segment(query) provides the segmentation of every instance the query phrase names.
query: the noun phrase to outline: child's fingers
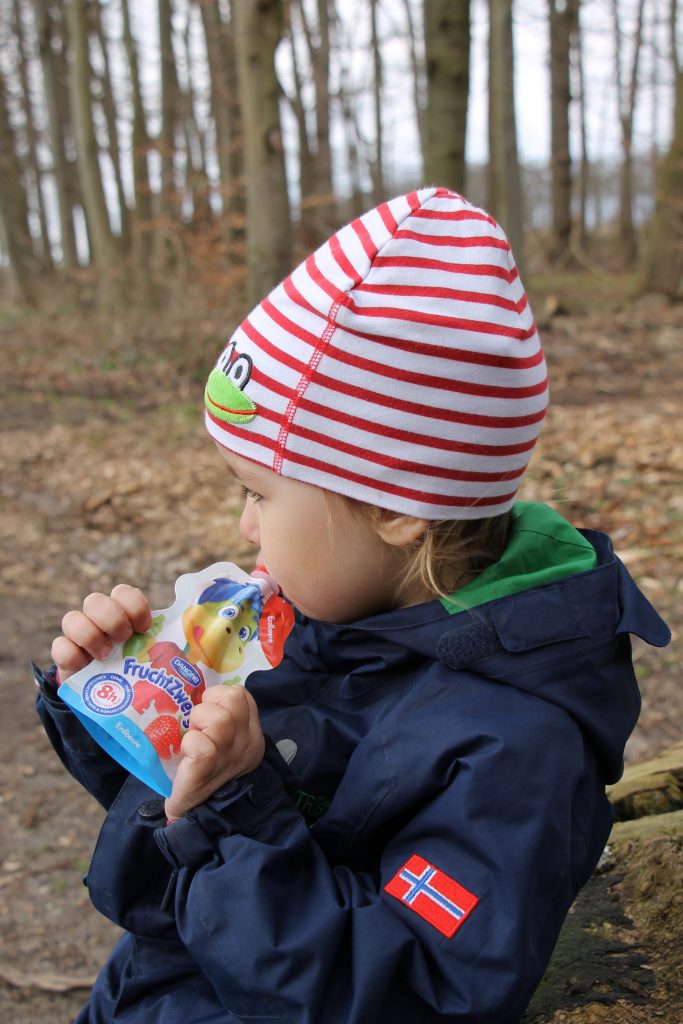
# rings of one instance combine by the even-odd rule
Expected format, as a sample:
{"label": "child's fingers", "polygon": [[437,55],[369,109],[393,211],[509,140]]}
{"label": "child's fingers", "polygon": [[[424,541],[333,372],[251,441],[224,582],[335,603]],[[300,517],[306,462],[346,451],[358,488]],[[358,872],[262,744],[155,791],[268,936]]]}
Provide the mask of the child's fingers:
{"label": "child's fingers", "polygon": [[144,593],[138,588],[125,584],[119,584],[111,590],[111,597],[123,610],[134,632],[139,633],[145,632],[151,626],[152,618],[150,605]]}
{"label": "child's fingers", "polygon": [[224,709],[215,705],[199,704],[192,708],[189,720],[190,727],[191,729],[204,731],[216,725],[226,724],[231,721],[231,715]]}
{"label": "child's fingers", "polygon": [[108,635],[89,616],[78,610],[71,610],[65,614],[62,620],[62,628],[64,636],[89,654],[92,658],[103,659],[109,654],[112,648],[112,642]]}
{"label": "child's fingers", "polygon": [[221,755],[221,760],[227,761],[237,752],[249,746],[254,731],[259,729],[258,718],[254,705],[253,710],[249,698],[243,687],[229,687],[215,686],[207,689],[203,694],[202,703],[194,707],[190,716],[190,730],[201,730],[215,745]]}
{"label": "child's fingers", "polygon": [[51,656],[59,671],[59,677],[62,682],[89,663],[93,659],[86,651],[65,636],[59,636],[53,642],[51,649]]}
{"label": "child's fingers", "polygon": [[192,733],[200,733],[208,739],[219,752],[219,760],[223,762],[230,757],[230,753],[241,731],[245,726],[226,710],[215,705],[200,705],[194,707],[190,715],[188,736]]}
{"label": "child's fingers", "polygon": [[52,657],[59,670],[61,679],[65,679],[89,663],[93,658],[101,660],[108,656],[115,642],[123,643],[135,632],[145,632],[151,624],[151,611],[147,599],[138,588],[123,584],[115,587],[110,597],[100,593],[92,593],[85,598],[82,610],[72,610],[66,613],[62,621],[63,636],[56,638],[52,646]]}
{"label": "child's fingers", "polygon": [[205,797],[204,787],[214,778],[218,768],[219,755],[215,744],[203,731],[191,730],[183,738],[181,745],[182,758],[173,785],[173,795],[177,801],[181,800],[188,806],[192,806]]}
{"label": "child's fingers", "polygon": [[249,692],[244,686],[236,685],[228,686],[212,686],[207,688],[202,695],[202,704],[197,706],[218,706],[228,711],[241,722],[246,722],[252,717],[258,718],[258,713],[255,701]]}
{"label": "child's fingers", "polygon": [[202,703],[194,707],[190,716],[190,728],[183,738],[181,748],[183,755],[174,781],[172,794],[166,803],[166,814],[173,819],[181,817],[190,809],[203,801],[230,779],[239,777],[256,768],[263,758],[265,742],[260,726],[255,701],[242,686],[229,687],[215,686],[205,690]]}
{"label": "child's fingers", "polygon": [[[190,719],[195,728],[205,728],[212,722],[221,722],[224,718],[233,721],[237,730],[248,723],[251,713],[251,709],[246,691],[242,686],[211,686],[206,689],[202,696],[202,702],[194,707]],[[203,724],[199,725],[200,720]]]}
{"label": "child's fingers", "polygon": [[187,766],[186,770],[192,767],[193,774],[206,778],[210,776],[216,768],[218,752],[215,743],[201,730],[194,729],[186,733],[181,743],[181,748],[184,758],[193,762],[192,766]]}
{"label": "child's fingers", "polygon": [[228,708],[236,707],[243,703],[246,690],[241,685],[221,685],[207,687],[202,695],[202,702],[205,704],[213,704]]}
{"label": "child's fingers", "polygon": [[114,642],[124,642],[132,635],[134,628],[125,610],[119,602],[101,593],[90,593],[83,602],[83,612],[87,618],[91,620],[99,630]]}
{"label": "child's fingers", "polygon": [[216,747],[202,731],[191,730],[183,737],[181,748],[184,755],[180,762],[173,784],[171,796],[166,799],[165,806],[166,814],[169,819],[175,819],[183,816],[191,809],[212,793],[219,783],[215,782],[218,753]]}

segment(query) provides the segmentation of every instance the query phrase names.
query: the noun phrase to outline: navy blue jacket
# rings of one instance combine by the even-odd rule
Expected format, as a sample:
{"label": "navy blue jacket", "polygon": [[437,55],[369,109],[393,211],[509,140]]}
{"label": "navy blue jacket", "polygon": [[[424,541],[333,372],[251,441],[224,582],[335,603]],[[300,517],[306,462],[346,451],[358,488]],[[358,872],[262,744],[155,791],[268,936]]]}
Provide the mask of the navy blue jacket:
{"label": "navy blue jacket", "polygon": [[[622,774],[624,744],[638,717],[639,697],[631,663],[629,632],[659,646],[668,642],[669,632],[614,555],[604,535],[587,533],[599,559],[596,568],[451,615],[437,600],[340,627],[302,619],[291,634],[282,666],[249,679],[269,741],[265,760],[253,773],[233,782],[172,826],[164,825],[162,801],[105,755],[43,681],[38,709],[53,744],[68,769],[108,810],[88,874],[90,895],[96,908],[127,931],[100,975],[79,1021],[181,1024],[265,1020],[307,1024],[425,1024],[436,1022],[507,1024],[519,1021],[546,965],[569,907],[601,855],[613,821],[603,788]],[[446,910],[433,910],[446,895]]]}

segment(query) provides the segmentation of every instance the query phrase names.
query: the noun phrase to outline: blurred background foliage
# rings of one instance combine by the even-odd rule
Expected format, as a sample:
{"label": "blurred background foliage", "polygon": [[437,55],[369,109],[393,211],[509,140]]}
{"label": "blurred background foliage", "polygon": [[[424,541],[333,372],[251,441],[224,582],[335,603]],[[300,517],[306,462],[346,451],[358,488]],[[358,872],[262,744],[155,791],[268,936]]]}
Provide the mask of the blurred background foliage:
{"label": "blurred background foliage", "polygon": [[[228,325],[344,221],[396,193],[428,182],[448,186],[486,206],[502,223],[526,272],[542,280],[579,269],[599,277],[621,274],[630,293],[653,291],[680,298],[683,275],[683,92],[677,0],[363,0],[0,0],[0,296],[15,309],[73,303],[123,317],[154,314],[155,325],[222,307]],[[535,94],[522,86],[531,73],[527,43],[531,39],[545,56],[546,69]],[[537,127],[549,139],[543,158],[527,143]],[[475,102],[480,109],[478,129],[472,123]]]}

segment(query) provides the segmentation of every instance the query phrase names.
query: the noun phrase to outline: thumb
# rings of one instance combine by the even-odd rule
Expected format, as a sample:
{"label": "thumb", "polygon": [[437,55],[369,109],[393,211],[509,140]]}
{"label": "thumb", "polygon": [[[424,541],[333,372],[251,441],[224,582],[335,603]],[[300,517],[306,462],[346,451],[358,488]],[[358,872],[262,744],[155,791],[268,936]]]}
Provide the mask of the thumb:
{"label": "thumb", "polygon": [[171,794],[165,801],[165,812],[168,819],[176,819],[181,817],[204,800],[212,791],[212,782],[217,764],[217,751],[215,745],[201,730],[192,729],[183,737],[182,748],[183,756],[178,766]]}

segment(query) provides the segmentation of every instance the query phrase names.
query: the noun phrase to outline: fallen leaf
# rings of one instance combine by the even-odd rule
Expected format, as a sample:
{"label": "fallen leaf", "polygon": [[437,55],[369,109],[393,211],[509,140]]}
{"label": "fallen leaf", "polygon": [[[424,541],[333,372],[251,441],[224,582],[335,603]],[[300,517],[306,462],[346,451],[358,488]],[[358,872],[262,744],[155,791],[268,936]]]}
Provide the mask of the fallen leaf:
{"label": "fallen leaf", "polygon": [[67,975],[49,971],[41,972],[27,972],[4,962],[0,962],[0,978],[14,987],[21,988],[36,988],[42,991],[55,992],[64,992],[79,989],[90,989],[95,982],[95,975],[86,977],[80,977],[73,975]]}

